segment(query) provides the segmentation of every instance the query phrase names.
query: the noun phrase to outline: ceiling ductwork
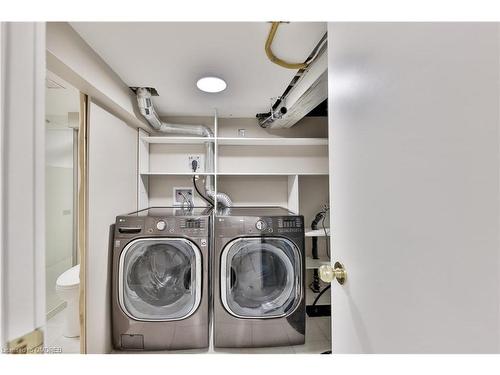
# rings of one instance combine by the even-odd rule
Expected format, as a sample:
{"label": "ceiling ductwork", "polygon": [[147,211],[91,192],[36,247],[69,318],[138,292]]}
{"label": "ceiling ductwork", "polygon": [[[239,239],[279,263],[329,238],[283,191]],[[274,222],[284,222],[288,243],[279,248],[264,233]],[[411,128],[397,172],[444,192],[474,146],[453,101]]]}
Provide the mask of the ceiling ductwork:
{"label": "ceiling ductwork", "polygon": [[[213,132],[209,127],[202,125],[175,124],[162,121],[159,117],[153,105],[151,96],[152,96],[150,89],[142,87],[135,90],[137,97],[138,106],[141,114],[156,131],[163,133],[194,136],[213,138]],[[205,194],[211,199],[223,207],[232,207],[232,202],[229,196],[224,193],[215,193],[213,176],[206,176],[205,183]],[[206,142],[205,172],[212,172],[214,169],[213,165],[214,157],[214,143],[211,141]]]}
{"label": "ceiling ductwork", "polygon": [[[288,128],[293,126],[312,110],[325,100],[328,96],[327,57],[327,35],[325,34],[309,56],[305,63],[301,64],[295,64],[285,63],[291,66],[300,65],[301,67],[281,96],[276,99],[269,112],[257,114],[259,125],[264,128]],[[282,64],[271,60],[281,66],[285,66]],[[268,43],[266,43],[266,53],[267,51]]]}

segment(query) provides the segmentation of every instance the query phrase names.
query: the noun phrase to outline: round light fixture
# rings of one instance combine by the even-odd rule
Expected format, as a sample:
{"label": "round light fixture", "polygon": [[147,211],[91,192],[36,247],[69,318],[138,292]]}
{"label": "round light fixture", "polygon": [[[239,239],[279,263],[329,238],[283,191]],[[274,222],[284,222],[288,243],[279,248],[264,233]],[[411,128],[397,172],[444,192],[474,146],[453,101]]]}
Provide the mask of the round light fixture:
{"label": "round light fixture", "polygon": [[198,80],[196,84],[198,88],[202,91],[210,93],[215,93],[220,92],[226,89],[227,85],[225,81],[222,79],[217,77],[211,76],[207,77],[204,77]]}

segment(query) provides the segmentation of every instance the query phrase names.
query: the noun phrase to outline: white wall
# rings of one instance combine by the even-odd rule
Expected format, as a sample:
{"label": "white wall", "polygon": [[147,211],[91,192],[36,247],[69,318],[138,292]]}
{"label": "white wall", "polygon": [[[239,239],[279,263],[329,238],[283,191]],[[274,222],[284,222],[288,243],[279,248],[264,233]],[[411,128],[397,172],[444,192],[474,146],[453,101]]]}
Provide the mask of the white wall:
{"label": "white wall", "polygon": [[89,113],[88,156],[88,244],[86,258],[87,271],[86,276],[87,283],[86,288],[86,331],[87,353],[107,353],[111,351],[111,317],[110,313],[111,257],[109,249],[109,233],[110,225],[114,223],[117,215],[135,211],[137,207],[137,131],[110,113],[91,102]]}
{"label": "white wall", "polygon": [[334,352],[407,353],[495,353],[499,351],[499,168],[499,33],[497,24],[443,23],[415,23],[403,24],[381,23],[331,23],[328,28],[329,40],[329,88],[332,206],[334,260],[343,261],[348,273],[348,281],[343,287],[333,282],[333,348]]}
{"label": "white wall", "polygon": [[109,285],[110,279],[107,248],[109,225],[113,223],[116,215],[137,209],[137,194],[137,132],[126,124],[151,130],[138,113],[135,96],[121,79],[79,35],[69,24],[62,22],[48,22],[47,27],[47,68],[84,93],[89,95],[93,102],[90,109],[89,152],[89,202],[88,221],[87,288],[86,295],[87,353],[104,353],[111,350],[109,305]]}
{"label": "white wall", "polygon": [[250,206],[254,205],[277,206],[287,207],[288,197],[288,176],[218,176],[218,191],[224,192],[230,196],[234,205]]}
{"label": "white wall", "polygon": [[74,241],[74,217],[73,206],[75,194],[73,169],[74,157],[73,149],[74,145],[74,129],[70,128],[70,117],[74,114],[78,122],[80,101],[80,93],[75,88],[52,73],[47,71],[47,79],[63,86],[59,88],[45,88],[46,109],[45,123],[46,133],[46,221],[46,306],[47,318],[49,319],[63,307],[63,302],[55,291],[55,286],[57,278],[76,263],[77,259],[73,259]]}
{"label": "white wall", "polygon": [[[5,108],[4,97],[4,81],[5,77],[4,73],[5,57],[5,24],[0,21],[0,126],[0,152],[0,212],[3,212],[4,208],[4,204],[3,200],[5,191],[4,184],[4,154],[5,148],[3,143],[5,137],[3,128]],[[3,345],[7,341],[5,337],[5,318],[4,311],[5,307],[4,294],[4,281],[3,283],[4,273],[3,268],[5,263],[3,251],[1,251],[0,252],[0,345]],[[4,237],[4,233],[3,225],[5,220],[2,214],[0,217],[0,239],[1,249],[3,250]]]}
{"label": "white wall", "polygon": [[[242,146],[219,146],[219,172],[271,172],[270,176],[218,176],[218,190],[230,195],[235,205],[275,205],[288,206],[288,176],[272,175],[273,172],[301,171],[308,172],[323,172],[327,170],[328,158],[328,148],[324,146],[314,147],[310,146],[276,147]],[[319,117],[303,118],[295,127],[284,129],[262,129],[255,118],[223,118],[218,120],[218,136],[223,137],[238,137],[238,129],[245,129],[246,138],[259,137],[328,137],[327,119]],[[205,155],[204,145],[186,145],[150,144],[149,172],[190,172],[187,158],[187,154]],[[191,178],[183,176],[149,176],[149,205],[167,205],[172,203],[172,187],[177,186],[192,186]],[[309,188],[316,189],[314,181],[322,181],[319,190],[323,196],[318,198],[324,203],[328,202],[327,192],[328,182],[327,177],[312,178],[300,176],[300,180],[307,183],[301,188],[305,193]],[[174,123],[199,124],[212,127],[215,119],[208,117],[168,117],[163,120]],[[195,204],[204,206],[205,202],[195,194]],[[309,205],[310,201],[305,194],[307,204],[302,207],[310,211]],[[313,211],[322,206],[313,199],[314,205]]]}
{"label": "white wall", "polygon": [[131,124],[149,129],[148,125],[138,114],[135,96],[120,78],[80,36],[67,22],[47,22],[47,66],[49,70],[55,73],[81,91],[94,98],[94,101],[102,106],[111,110],[123,120]]}
{"label": "white wall", "polygon": [[1,23],[1,115],[0,119],[1,159],[1,233],[2,276],[1,293],[2,309],[0,314],[2,340],[1,344],[25,334],[45,325],[45,293],[44,270],[45,237],[44,216],[45,173],[44,160],[44,88],[45,66],[45,40],[44,25],[36,23]]}
{"label": "white wall", "polygon": [[46,229],[47,245],[46,258],[46,312],[49,314],[63,302],[56,293],[55,288],[57,278],[65,271],[72,267],[73,263],[73,169],[53,167],[48,166],[46,170],[46,178],[47,182],[46,189]]}

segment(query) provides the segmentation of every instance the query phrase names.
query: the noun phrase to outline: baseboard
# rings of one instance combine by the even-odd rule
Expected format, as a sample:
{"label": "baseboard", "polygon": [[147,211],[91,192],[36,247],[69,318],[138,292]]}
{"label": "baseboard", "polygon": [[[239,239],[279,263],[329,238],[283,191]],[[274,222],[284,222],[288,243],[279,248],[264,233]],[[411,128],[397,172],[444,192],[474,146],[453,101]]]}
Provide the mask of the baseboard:
{"label": "baseboard", "polygon": [[67,303],[64,301],[65,302],[61,302],[61,303],[46,314],[46,319],[47,321],[66,308]]}

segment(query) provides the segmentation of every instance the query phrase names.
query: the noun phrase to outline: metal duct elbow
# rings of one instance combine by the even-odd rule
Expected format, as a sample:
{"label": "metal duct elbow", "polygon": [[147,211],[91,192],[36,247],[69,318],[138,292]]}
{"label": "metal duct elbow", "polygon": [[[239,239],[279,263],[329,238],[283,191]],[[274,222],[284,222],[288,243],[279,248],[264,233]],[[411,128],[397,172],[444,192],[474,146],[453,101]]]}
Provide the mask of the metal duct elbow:
{"label": "metal duct elbow", "polygon": [[191,125],[167,123],[160,120],[160,119],[154,108],[151,97],[150,91],[146,88],[138,88],[136,92],[138,105],[141,114],[155,130],[164,133],[189,135],[203,137],[213,137],[213,133],[211,129],[206,126],[200,125]]}
{"label": "metal duct elbow", "polygon": [[151,95],[150,91],[146,88],[137,88],[136,94],[138,105],[141,115],[145,118],[152,127],[157,130],[160,130],[162,123],[157,114],[152,104]]}
{"label": "metal duct elbow", "polygon": [[213,190],[207,190],[206,192],[207,196],[211,198],[213,200],[217,201],[217,205],[222,207],[225,208],[232,207],[232,201],[228,195],[220,192],[216,194]]}

